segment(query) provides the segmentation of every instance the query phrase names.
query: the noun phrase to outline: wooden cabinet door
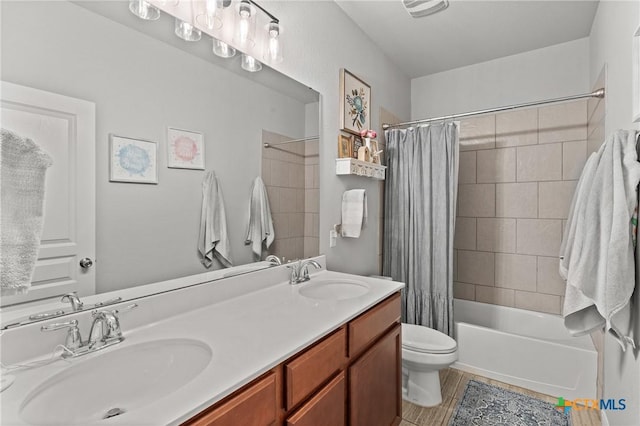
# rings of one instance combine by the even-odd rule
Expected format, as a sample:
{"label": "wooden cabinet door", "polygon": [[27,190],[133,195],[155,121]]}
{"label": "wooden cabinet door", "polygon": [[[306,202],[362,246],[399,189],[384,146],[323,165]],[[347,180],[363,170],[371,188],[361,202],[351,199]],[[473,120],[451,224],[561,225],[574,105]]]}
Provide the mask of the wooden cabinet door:
{"label": "wooden cabinet door", "polygon": [[343,371],[298,410],[286,420],[285,426],[345,426],[346,422],[345,409],[345,373]]}
{"label": "wooden cabinet door", "polygon": [[399,424],[401,419],[401,346],[400,324],[399,324],[374,345],[357,361],[349,369],[350,378],[349,385],[350,413],[350,426],[387,426]]}
{"label": "wooden cabinet door", "polygon": [[275,373],[271,374],[251,385],[238,393],[229,400],[223,403],[219,406],[187,422],[183,425],[194,426],[266,426],[274,424],[277,420],[277,407],[276,396],[277,394]]}

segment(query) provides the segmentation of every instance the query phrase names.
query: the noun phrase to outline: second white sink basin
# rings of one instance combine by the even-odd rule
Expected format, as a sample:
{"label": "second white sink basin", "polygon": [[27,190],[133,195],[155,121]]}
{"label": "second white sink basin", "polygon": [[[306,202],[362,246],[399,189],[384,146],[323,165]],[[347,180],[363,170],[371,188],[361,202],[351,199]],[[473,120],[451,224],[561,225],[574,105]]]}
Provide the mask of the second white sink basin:
{"label": "second white sink basin", "polygon": [[342,300],[354,298],[362,296],[370,291],[369,285],[361,281],[346,279],[338,279],[316,280],[312,279],[309,283],[303,284],[298,293],[305,297],[324,300]]}
{"label": "second white sink basin", "polygon": [[127,412],[138,408],[176,391],[194,378],[207,367],[212,357],[212,350],[206,343],[191,339],[164,339],[142,343],[119,349],[106,349],[104,353],[88,359],[77,358],[71,367],[45,381],[27,396],[20,407],[20,414],[26,422],[37,425],[84,424],[94,423],[111,416],[126,416]]}

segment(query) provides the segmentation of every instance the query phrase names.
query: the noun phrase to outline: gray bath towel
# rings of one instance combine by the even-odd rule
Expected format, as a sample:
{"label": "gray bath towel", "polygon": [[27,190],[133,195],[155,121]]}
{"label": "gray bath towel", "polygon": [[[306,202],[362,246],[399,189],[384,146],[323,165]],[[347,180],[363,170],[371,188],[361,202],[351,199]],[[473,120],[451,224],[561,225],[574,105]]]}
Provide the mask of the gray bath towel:
{"label": "gray bath towel", "polygon": [[214,171],[209,171],[203,180],[202,187],[203,196],[198,247],[201,262],[207,268],[211,267],[212,263],[214,257],[226,267],[232,266],[229,240],[227,230],[226,215],[222,191]]}
{"label": "gray bath towel", "polygon": [[584,334],[603,326],[618,340],[624,351],[628,344],[635,346],[629,326],[630,300],[635,287],[635,273],[634,250],[632,238],[632,216],[637,204],[636,188],[640,180],[640,164],[637,160],[635,132],[618,130],[609,137],[597,153],[593,154],[586,165],[574,197],[561,249],[561,273],[567,280],[563,313],[565,325],[573,335]]}
{"label": "gray bath towel", "polygon": [[1,237],[0,256],[1,260],[0,283],[2,296],[26,293],[30,287],[33,272],[35,268],[43,225],[45,182],[46,169],[52,165],[51,157],[46,153],[31,139],[23,138],[12,132],[1,129],[1,156],[0,160],[1,176],[1,194],[0,217]]}
{"label": "gray bath towel", "polygon": [[269,205],[267,193],[264,183],[260,177],[256,177],[251,189],[251,196],[249,208],[249,222],[245,241],[245,245],[251,245],[255,260],[260,260],[262,253],[262,247],[269,248],[275,239],[275,235],[271,213]]}

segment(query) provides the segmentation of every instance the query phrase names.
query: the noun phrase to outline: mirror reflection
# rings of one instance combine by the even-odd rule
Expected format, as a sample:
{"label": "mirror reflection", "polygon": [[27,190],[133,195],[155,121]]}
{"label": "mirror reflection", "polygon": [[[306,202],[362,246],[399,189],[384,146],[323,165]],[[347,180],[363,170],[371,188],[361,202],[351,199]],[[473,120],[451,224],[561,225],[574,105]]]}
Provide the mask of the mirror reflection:
{"label": "mirror reflection", "polygon": [[[129,12],[128,2],[7,2],[1,4],[2,81],[12,84],[2,99],[2,127],[33,140],[53,158],[47,173],[44,195],[44,222],[39,251],[29,293],[2,297],[2,307],[45,299],[58,301],[63,294],[76,291],[80,297],[110,292],[224,268],[216,258],[207,270],[198,258],[198,244],[205,173],[214,170],[224,199],[230,261],[235,266],[256,261],[246,242],[252,183],[260,175],[268,193],[275,233],[274,243],[260,257],[272,254],[289,259],[318,255],[318,93],[265,66],[259,73],[249,73],[241,69],[239,56],[226,60],[212,54],[212,39],[204,35],[199,42],[187,42],[174,36],[174,19],[163,13],[158,21],[142,21]],[[114,136],[133,142],[142,149],[153,145],[156,171],[146,183],[126,182],[114,175]],[[202,161],[191,165],[192,145],[180,147],[190,155],[175,164],[176,137],[189,137]],[[15,101],[20,97],[37,97],[33,106]],[[77,148],[93,145],[92,149]]]}

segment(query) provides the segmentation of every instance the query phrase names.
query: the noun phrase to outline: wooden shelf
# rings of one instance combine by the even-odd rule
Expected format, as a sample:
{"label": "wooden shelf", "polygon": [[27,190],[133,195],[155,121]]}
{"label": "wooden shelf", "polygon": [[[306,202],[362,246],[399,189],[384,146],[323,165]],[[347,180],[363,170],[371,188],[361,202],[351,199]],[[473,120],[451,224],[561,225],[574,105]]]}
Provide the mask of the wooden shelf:
{"label": "wooden shelf", "polygon": [[363,176],[381,180],[385,180],[386,170],[386,166],[357,160],[352,158],[338,158],[336,161],[336,175],[352,175]]}

